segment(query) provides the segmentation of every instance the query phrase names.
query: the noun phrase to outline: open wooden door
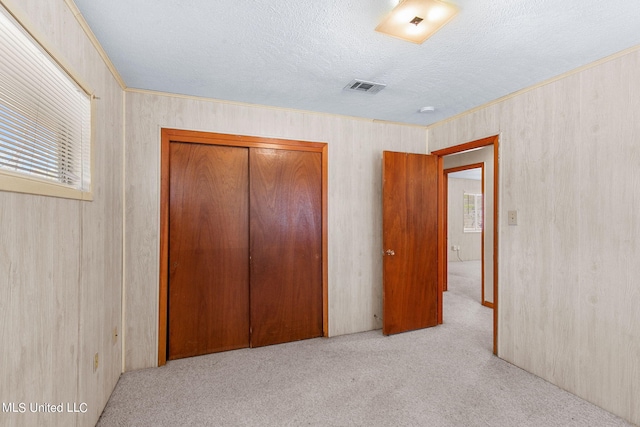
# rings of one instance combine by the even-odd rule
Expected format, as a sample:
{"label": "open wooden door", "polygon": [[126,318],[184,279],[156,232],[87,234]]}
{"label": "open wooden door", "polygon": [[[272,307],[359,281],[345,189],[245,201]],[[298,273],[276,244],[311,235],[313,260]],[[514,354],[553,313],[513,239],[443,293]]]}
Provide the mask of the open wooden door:
{"label": "open wooden door", "polygon": [[438,156],[391,152],[384,151],[383,157],[383,334],[388,335],[438,325]]}

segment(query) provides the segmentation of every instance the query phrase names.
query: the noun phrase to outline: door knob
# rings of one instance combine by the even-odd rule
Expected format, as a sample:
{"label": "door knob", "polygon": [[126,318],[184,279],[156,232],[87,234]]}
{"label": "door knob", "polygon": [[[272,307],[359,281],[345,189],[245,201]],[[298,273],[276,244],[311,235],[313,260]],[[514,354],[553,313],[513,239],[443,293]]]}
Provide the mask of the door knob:
{"label": "door knob", "polygon": [[389,249],[385,251],[385,254],[389,256],[391,256],[395,255],[395,251],[391,249]]}

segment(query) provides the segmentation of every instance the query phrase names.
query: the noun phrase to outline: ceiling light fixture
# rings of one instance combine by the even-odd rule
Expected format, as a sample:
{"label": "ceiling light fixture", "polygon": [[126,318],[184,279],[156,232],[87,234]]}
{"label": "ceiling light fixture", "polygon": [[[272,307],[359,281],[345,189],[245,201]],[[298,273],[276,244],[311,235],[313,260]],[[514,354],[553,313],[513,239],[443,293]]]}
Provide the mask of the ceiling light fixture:
{"label": "ceiling light fixture", "polygon": [[458,10],[456,6],[439,0],[404,0],[399,3],[384,19],[376,28],[376,31],[418,44],[422,43],[456,15]]}

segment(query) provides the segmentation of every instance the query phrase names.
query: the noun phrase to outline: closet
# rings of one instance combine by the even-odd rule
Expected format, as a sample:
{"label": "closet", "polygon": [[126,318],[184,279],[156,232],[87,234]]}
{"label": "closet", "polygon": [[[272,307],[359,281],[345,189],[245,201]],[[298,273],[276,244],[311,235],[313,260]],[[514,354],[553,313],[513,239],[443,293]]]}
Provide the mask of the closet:
{"label": "closet", "polygon": [[323,259],[326,245],[325,213],[326,201],[326,144],[185,131],[163,130],[163,192],[166,204],[164,223],[166,230],[164,255],[166,268],[166,356],[173,359],[247,347],[256,347],[322,336],[326,306],[326,264]]}

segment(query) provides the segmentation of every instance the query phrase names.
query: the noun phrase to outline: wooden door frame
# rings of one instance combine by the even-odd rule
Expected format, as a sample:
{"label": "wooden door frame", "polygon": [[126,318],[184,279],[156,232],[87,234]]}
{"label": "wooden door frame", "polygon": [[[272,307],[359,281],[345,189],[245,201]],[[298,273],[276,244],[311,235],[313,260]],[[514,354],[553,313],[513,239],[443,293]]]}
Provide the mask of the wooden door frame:
{"label": "wooden door frame", "polygon": [[498,204],[499,196],[498,192],[499,186],[499,135],[489,137],[434,151],[429,154],[438,156],[439,174],[439,190],[438,203],[439,209],[438,262],[439,267],[438,286],[439,299],[438,306],[438,318],[440,325],[442,321],[442,297],[443,287],[446,280],[446,269],[445,262],[447,258],[446,227],[446,212],[444,161],[444,156],[493,145],[494,155],[494,182],[493,189],[494,193],[493,234],[493,313],[493,353],[498,356],[498,312],[499,308],[498,285],[498,233],[499,225]]}
{"label": "wooden door frame", "polygon": [[168,297],[169,222],[170,148],[170,142],[194,143],[240,147],[277,149],[293,151],[304,151],[321,153],[322,170],[322,303],[322,332],[324,337],[328,336],[328,210],[328,143],[311,142],[248,136],[185,130],[161,128],[160,213],[159,305],[158,328],[158,367],[167,363],[167,339],[168,327],[167,323]]}
{"label": "wooden door frame", "polygon": [[[443,219],[445,231],[448,236],[448,204],[449,206],[448,196],[449,174],[461,171],[475,169],[481,169],[481,191],[484,201],[484,193],[485,183],[484,172],[485,170],[484,163],[475,163],[456,167],[444,169],[443,174],[444,185],[443,189],[444,207],[444,211],[446,214]],[[481,304],[493,309],[493,304],[486,302],[484,297],[485,275],[485,235],[484,218],[485,212],[483,208],[482,214],[483,218],[483,226],[481,232]],[[445,258],[443,261],[443,291],[448,291],[448,249],[449,245],[448,238],[445,237],[445,246],[447,250],[444,252]]]}

